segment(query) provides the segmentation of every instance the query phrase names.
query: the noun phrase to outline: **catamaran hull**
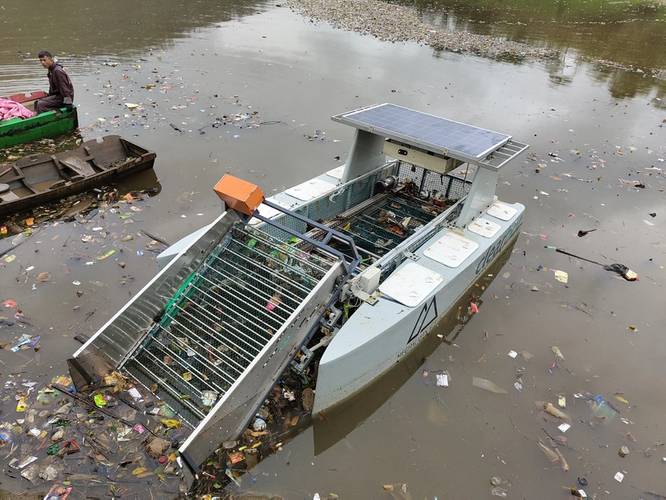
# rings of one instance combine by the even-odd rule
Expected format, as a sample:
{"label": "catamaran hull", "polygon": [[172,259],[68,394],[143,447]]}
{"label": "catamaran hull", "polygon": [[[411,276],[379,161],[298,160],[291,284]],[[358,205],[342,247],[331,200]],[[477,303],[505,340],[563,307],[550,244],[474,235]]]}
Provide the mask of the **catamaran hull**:
{"label": "catamaran hull", "polygon": [[471,263],[463,262],[457,269],[450,269],[423,255],[423,250],[440,237],[441,233],[433,237],[417,254],[417,263],[443,275],[445,280],[438,289],[415,307],[409,307],[387,298],[382,297],[375,305],[363,304],[333,338],[320,360],[316,388],[314,414],[325,412],[355,396],[375,381],[419,345],[469,289],[473,284],[514,241],[522,221],[524,206],[515,203],[516,215],[509,221],[492,220],[502,226],[499,232],[492,238],[485,238],[465,231],[465,236],[479,243],[479,247],[469,259]]}

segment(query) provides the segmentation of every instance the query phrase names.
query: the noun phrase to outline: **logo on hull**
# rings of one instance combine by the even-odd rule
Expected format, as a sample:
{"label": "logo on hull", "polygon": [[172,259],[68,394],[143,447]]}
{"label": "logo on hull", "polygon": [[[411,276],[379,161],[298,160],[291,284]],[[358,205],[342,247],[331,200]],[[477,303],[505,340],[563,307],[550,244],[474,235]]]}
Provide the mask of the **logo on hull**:
{"label": "logo on hull", "polygon": [[407,343],[408,344],[415,339],[437,319],[438,314],[437,309],[436,298],[433,297],[430,302],[424,305],[419,315],[408,340]]}
{"label": "logo on hull", "polygon": [[522,215],[512,224],[503,236],[487,249],[478,262],[475,270],[475,274],[479,274],[486,266],[492,262],[495,257],[503,251],[504,247],[516,233],[522,222]]}

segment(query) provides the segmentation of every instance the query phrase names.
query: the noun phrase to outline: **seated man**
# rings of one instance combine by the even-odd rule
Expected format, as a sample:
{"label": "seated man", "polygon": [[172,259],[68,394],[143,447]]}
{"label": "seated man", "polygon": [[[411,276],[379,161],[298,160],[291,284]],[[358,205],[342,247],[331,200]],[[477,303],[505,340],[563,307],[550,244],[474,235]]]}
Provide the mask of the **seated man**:
{"label": "seated man", "polygon": [[73,86],[68,75],[60,64],[54,61],[52,54],[47,51],[41,51],[38,55],[40,62],[44,68],[48,69],[49,90],[48,96],[38,100],[35,104],[35,111],[39,114],[47,111],[59,109],[64,106],[71,108],[73,104],[74,92]]}

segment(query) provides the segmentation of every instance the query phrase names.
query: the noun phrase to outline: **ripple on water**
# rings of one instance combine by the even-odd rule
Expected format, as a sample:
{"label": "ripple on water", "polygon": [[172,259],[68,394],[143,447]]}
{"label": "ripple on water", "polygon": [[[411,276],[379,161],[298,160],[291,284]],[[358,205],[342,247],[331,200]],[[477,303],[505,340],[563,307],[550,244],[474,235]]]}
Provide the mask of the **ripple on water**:
{"label": "ripple on water", "polygon": [[[46,87],[46,72],[35,58],[25,58],[17,63],[1,65],[2,69],[0,73],[0,95],[7,95]],[[73,79],[99,69],[101,63],[121,63],[129,61],[133,58],[105,55],[93,57],[63,57],[58,60]]]}

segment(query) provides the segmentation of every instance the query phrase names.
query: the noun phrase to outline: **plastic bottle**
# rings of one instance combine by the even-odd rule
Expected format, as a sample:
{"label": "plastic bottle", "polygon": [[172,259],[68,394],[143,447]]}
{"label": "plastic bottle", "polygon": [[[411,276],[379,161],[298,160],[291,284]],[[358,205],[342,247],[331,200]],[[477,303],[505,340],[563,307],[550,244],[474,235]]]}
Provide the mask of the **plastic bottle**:
{"label": "plastic bottle", "polygon": [[616,417],[619,413],[602,395],[598,394],[592,398],[589,402],[590,406],[595,417],[609,421]]}
{"label": "plastic bottle", "polygon": [[0,446],[4,446],[4,445],[13,443],[14,441],[13,436],[11,432],[3,429],[4,430],[0,430]]}

